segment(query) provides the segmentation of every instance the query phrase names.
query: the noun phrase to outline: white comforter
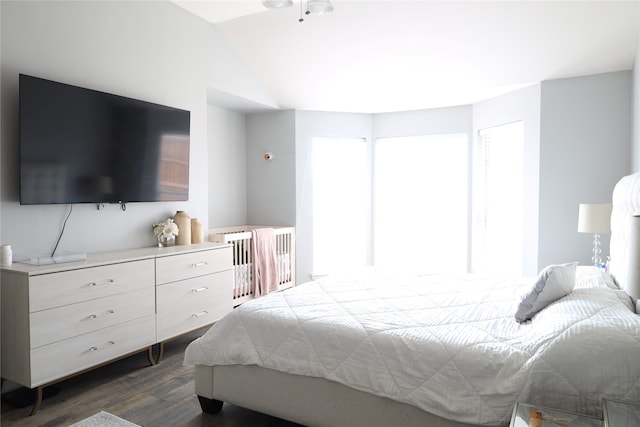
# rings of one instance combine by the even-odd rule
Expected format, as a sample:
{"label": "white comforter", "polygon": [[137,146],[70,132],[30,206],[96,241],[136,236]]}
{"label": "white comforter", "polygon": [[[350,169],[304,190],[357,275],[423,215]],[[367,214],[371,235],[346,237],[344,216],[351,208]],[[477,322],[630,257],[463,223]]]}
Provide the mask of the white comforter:
{"label": "white comforter", "polygon": [[[519,324],[514,319],[514,312],[522,294],[529,289],[531,280],[496,280],[467,275],[431,275],[403,276],[384,274],[369,269],[364,272],[315,281],[244,304],[215,325],[202,337],[188,346],[184,364],[203,365],[253,364],[288,373],[325,378],[364,391],[414,405],[441,417],[474,424],[502,425],[507,423],[515,402],[524,401],[599,416],[602,396],[640,401],[640,316],[634,313],[628,296],[595,282],[596,287],[580,287],[538,313],[530,322]],[[582,285],[600,280],[581,277]]]}

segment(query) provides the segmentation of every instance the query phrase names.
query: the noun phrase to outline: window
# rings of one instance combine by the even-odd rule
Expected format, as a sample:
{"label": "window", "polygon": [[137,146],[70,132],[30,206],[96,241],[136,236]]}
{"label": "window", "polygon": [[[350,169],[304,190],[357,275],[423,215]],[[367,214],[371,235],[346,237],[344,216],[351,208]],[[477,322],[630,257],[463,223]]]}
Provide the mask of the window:
{"label": "window", "polygon": [[479,131],[475,157],[472,240],[472,271],[476,273],[495,273],[520,275],[522,270],[523,224],[523,195],[524,138],[522,122],[516,122]]}
{"label": "window", "polygon": [[[316,138],[312,139],[313,273],[319,275],[366,264],[422,270],[509,274],[520,275],[522,271],[524,152],[523,122],[517,122],[480,131],[475,148],[471,153],[467,133],[385,138],[378,138],[371,147],[363,138]],[[473,179],[469,176],[473,167]]]}
{"label": "window", "polygon": [[370,200],[369,159],[366,140],[359,138],[313,138],[312,143],[313,262],[313,275],[320,275],[339,270],[366,265],[367,261],[367,249],[369,232]]}
{"label": "window", "polygon": [[426,136],[383,138],[376,140],[374,170],[374,253],[375,265],[436,270],[467,272],[468,212],[468,139],[466,134],[446,134]]}

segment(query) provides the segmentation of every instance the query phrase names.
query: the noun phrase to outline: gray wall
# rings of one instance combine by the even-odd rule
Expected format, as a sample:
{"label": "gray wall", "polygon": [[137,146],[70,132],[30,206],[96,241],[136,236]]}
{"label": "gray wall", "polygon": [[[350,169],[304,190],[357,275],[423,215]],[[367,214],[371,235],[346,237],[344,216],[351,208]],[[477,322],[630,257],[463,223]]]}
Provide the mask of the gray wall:
{"label": "gray wall", "polygon": [[[294,110],[249,115],[247,119],[247,195],[248,223],[252,225],[284,225],[288,226],[295,225],[296,217],[295,205],[296,201],[295,194],[296,185],[295,168],[295,114]],[[273,160],[265,160],[264,155],[267,151],[274,155]]]}
{"label": "gray wall", "polygon": [[[237,215],[239,220],[245,219],[243,201],[231,205],[228,210],[222,202],[210,209],[208,144],[211,139],[220,148],[220,139],[214,136],[208,137],[208,127],[216,113],[207,109],[207,88],[212,87],[266,104],[275,103],[227,46],[212,25],[170,2],[93,1],[89,2],[24,2],[1,1],[1,115],[2,127],[0,136],[1,170],[1,242],[13,244],[15,253],[47,253],[52,250],[68,209],[67,205],[21,206],[18,201],[18,116],[18,74],[22,73],[191,110],[190,199],[183,203],[130,203],[124,213],[115,204],[98,211],[94,205],[75,205],[59,249],[86,252],[94,252],[152,245],[151,224],[174,214],[176,210],[186,210],[191,216],[199,217],[207,227],[211,209],[215,221],[225,222]],[[240,183],[216,188],[211,201],[229,200],[238,195]],[[245,168],[240,147],[227,161],[238,162],[238,170]],[[213,171],[211,181],[215,183],[219,171]],[[215,133],[222,136],[225,131],[218,129]]]}
{"label": "gray wall", "polygon": [[[626,71],[542,82],[541,103],[539,233],[539,266],[553,263],[577,261],[584,264],[590,264],[593,235],[577,233],[578,209],[579,203],[601,203],[610,202],[613,188],[619,179],[630,172],[631,134],[632,125],[631,119],[632,72]],[[606,256],[609,252],[609,235],[602,237],[602,254]]]}
{"label": "gray wall", "polygon": [[210,228],[240,225],[247,223],[247,159],[246,134],[247,122],[245,114],[209,105],[208,110],[208,192],[209,198],[208,221]]}
{"label": "gray wall", "polygon": [[472,131],[472,119],[473,109],[471,105],[463,106],[414,111],[390,113],[378,114],[373,115],[373,134],[374,138],[394,137],[417,135],[424,135],[448,133],[465,133],[470,134]]}

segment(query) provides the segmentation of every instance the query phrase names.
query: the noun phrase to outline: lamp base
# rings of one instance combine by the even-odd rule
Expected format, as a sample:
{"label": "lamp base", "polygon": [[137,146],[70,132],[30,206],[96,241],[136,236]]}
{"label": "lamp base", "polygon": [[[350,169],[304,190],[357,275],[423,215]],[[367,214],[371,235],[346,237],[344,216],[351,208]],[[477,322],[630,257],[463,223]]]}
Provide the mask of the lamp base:
{"label": "lamp base", "polygon": [[598,234],[594,234],[593,246],[593,255],[592,260],[594,264],[595,267],[599,268],[602,266],[601,249],[600,235]]}

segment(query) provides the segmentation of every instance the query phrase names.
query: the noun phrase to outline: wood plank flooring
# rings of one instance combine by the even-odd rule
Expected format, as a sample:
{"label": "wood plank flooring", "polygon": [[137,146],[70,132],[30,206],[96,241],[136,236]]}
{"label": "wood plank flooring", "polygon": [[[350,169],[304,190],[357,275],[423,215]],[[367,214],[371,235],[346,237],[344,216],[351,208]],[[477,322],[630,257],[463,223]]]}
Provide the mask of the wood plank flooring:
{"label": "wood plank flooring", "polygon": [[205,331],[200,331],[165,343],[164,358],[157,366],[150,366],[145,351],[51,386],[55,394],[44,399],[39,412],[33,416],[29,416],[32,407],[15,408],[3,401],[0,419],[1,426],[39,426],[48,427],[67,426],[103,410],[144,427],[198,427],[202,426],[221,427],[295,427],[299,425],[225,403],[221,413],[214,415],[202,413],[194,392],[193,367],[182,365],[185,347]]}

